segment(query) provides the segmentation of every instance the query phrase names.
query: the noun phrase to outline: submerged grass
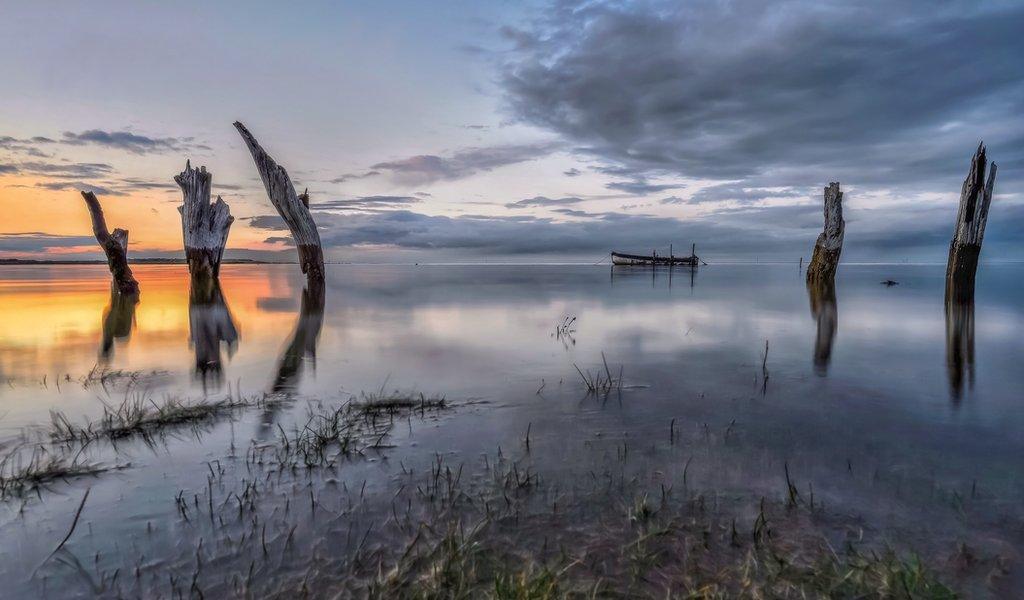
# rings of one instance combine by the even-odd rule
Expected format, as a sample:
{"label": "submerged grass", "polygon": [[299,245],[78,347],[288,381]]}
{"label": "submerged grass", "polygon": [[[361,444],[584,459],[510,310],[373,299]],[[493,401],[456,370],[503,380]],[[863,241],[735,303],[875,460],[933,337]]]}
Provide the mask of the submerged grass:
{"label": "submerged grass", "polygon": [[50,411],[51,423],[49,433],[51,440],[59,442],[86,442],[103,438],[114,440],[137,436],[146,438],[161,430],[169,427],[198,424],[235,409],[255,404],[256,400],[229,396],[219,400],[186,401],[178,398],[168,397],[158,404],[143,392],[132,392],[126,394],[121,403],[113,405],[104,402],[102,415],[98,421],[76,424],[60,411]]}
{"label": "submerged grass", "polygon": [[40,446],[35,446],[28,450],[23,447],[15,447],[0,458],[0,498],[17,497],[27,493],[36,492],[52,483],[79,477],[99,474],[109,469],[102,466],[78,462],[77,457],[69,457],[62,453],[53,453]]}

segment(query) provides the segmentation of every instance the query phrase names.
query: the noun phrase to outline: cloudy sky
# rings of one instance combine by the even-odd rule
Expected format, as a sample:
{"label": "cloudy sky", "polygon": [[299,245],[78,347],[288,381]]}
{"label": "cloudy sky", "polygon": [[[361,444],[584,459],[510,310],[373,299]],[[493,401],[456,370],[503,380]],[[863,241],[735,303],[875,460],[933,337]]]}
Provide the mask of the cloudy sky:
{"label": "cloudy sky", "polygon": [[241,119],[301,187],[308,187],[329,260],[388,262],[437,260],[596,261],[612,249],[635,252],[694,243],[710,260],[793,259],[808,255],[822,223],[820,195],[830,180],[843,183],[847,224],[846,260],[944,260],[961,184],[974,148],[983,139],[999,169],[985,252],[989,260],[1021,257],[1024,212],[1024,1],[865,0],[626,2],[375,1],[371,2],[35,2],[5,5],[0,24],[0,76],[5,94],[0,120],[0,257],[98,258],[79,189],[96,191],[113,226],[129,228],[134,256],[180,255],[179,191],[172,180],[188,158],[214,172],[214,191],[229,203],[236,220],[229,239],[230,255],[281,259],[293,256],[288,235],[266,198],[249,156],[231,123]]}

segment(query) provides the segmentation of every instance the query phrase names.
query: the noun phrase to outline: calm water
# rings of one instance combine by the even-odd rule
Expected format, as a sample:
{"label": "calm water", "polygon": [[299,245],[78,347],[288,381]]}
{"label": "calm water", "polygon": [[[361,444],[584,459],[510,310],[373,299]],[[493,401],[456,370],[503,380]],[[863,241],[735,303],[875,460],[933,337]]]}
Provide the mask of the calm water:
{"label": "calm water", "polygon": [[[174,496],[207,489],[208,461],[221,460],[303,418],[311,402],[339,401],[380,387],[446,396],[455,410],[396,431],[392,457],[349,465],[330,482],[385,493],[399,466],[427,465],[437,453],[470,461],[497,448],[518,448],[529,429],[535,468],[570,482],[596,467],[595,448],[636,448],[651,484],[687,480],[724,497],[778,496],[784,490],[783,465],[830,510],[859,515],[861,528],[941,558],[959,541],[1015,562],[1008,578],[1019,583],[1024,536],[1024,371],[1019,364],[1024,351],[1024,265],[982,265],[974,304],[948,316],[943,304],[943,266],[842,266],[834,295],[808,293],[796,265],[713,265],[698,272],[580,266],[330,266],[324,302],[303,294],[303,280],[294,265],[224,266],[220,293],[190,296],[187,274],[181,266],[136,266],[143,294],[137,306],[112,304],[104,266],[0,267],[0,439],[8,448],[46,428],[55,409],[82,423],[125,395],[125,377],[97,384],[98,373],[135,373],[133,388],[156,398],[275,393],[294,399],[282,408],[244,411],[197,434],[174,435],[160,444],[87,448],[86,457],[118,470],[50,486],[46,493],[0,503],[0,580],[38,592],[71,568],[42,562],[63,537],[85,489],[92,487],[82,524],[67,546],[97,575],[148,555],[151,569],[173,569],[200,537],[179,519]],[[602,352],[614,374],[623,369],[623,390],[604,398],[589,397],[575,368],[603,373]],[[725,442],[715,452],[658,453],[676,434],[689,441],[716,436]],[[558,337],[555,326],[574,317],[571,332]]]}

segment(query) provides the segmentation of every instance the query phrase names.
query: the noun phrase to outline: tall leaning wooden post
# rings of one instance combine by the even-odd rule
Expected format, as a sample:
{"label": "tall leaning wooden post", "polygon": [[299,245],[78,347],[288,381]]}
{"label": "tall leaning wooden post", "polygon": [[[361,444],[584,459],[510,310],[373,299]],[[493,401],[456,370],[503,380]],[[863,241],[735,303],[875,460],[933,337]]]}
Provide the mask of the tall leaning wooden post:
{"label": "tall leaning wooden post", "polygon": [[181,215],[185,253],[189,271],[193,280],[213,280],[218,277],[220,265],[231,225],[235,219],[231,216],[229,207],[219,195],[215,202],[210,202],[212,175],[204,166],[195,170],[187,160],[185,170],[173,178],[182,190],[183,202],[178,208]]}
{"label": "tall leaning wooden post", "polygon": [[113,278],[112,285],[119,293],[126,295],[135,295],[139,293],[139,287],[127,262],[128,230],[117,228],[111,234],[107,227],[102,209],[94,193],[87,191],[80,191],[83,197],[91,216],[93,232],[98,242],[106,255],[108,266]]}
{"label": "tall leaning wooden post", "polygon": [[811,261],[807,269],[806,279],[808,284],[818,283],[833,282],[840,258],[844,236],[845,224],[842,213],[842,205],[843,193],[838,182],[831,182],[828,187],[824,189],[824,230],[817,238]]}
{"label": "tall leaning wooden post", "polygon": [[244,125],[240,121],[233,124],[241,135],[252,155],[270,200],[291,231],[298,252],[301,269],[310,283],[322,283],[324,279],[324,263],[321,242],[317,228],[309,210],[309,200],[308,191],[298,196],[287,172],[270,157]]}
{"label": "tall leaning wooden post", "polygon": [[973,298],[975,277],[993,191],[997,165],[992,162],[986,181],[986,149],[982,141],[972,158],[969,173],[963,184],[956,223],[949,251],[946,276],[946,300],[965,301]]}

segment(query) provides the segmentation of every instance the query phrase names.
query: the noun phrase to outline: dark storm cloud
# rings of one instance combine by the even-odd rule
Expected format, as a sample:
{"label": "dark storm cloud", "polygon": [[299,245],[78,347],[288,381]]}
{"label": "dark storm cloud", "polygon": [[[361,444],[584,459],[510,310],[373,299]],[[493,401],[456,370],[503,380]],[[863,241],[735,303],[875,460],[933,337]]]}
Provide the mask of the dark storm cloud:
{"label": "dark storm cloud", "polygon": [[137,154],[157,153],[175,151],[184,151],[192,149],[200,149],[209,150],[208,146],[196,143],[192,137],[151,137],[133,133],[128,131],[109,131],[94,129],[78,133],[70,132],[64,132],[61,141],[66,144],[75,145],[91,144],[111,148],[123,150]]}
{"label": "dark storm cloud", "polygon": [[551,198],[539,195],[531,198],[528,198],[505,204],[506,208],[514,209],[532,207],[544,207],[573,205],[584,201],[584,198],[574,197]]}
{"label": "dark storm cloud", "polygon": [[1024,158],[1024,69],[1020,69],[1024,48],[1024,3],[915,0],[852,2],[796,0],[779,2],[698,0],[691,2],[560,2],[553,5],[542,20],[506,33],[514,44],[500,76],[508,108],[517,120],[556,132],[576,147],[628,172],[740,181],[748,187],[817,186],[838,178],[863,185],[958,191],[969,157],[979,139],[984,139],[1006,178],[1020,181]]}
{"label": "dark storm cloud", "polygon": [[75,247],[80,246],[95,245],[95,238],[88,236],[66,236],[49,234],[38,232],[30,232],[28,233],[0,233],[0,252],[34,252],[54,248]]}
{"label": "dark storm cloud", "polygon": [[372,170],[385,171],[396,181],[410,185],[426,184],[443,180],[457,180],[505,166],[533,160],[549,155],[560,148],[560,144],[544,142],[538,143],[469,148],[458,151],[446,156],[432,155],[420,155],[398,160],[379,163],[371,166]]}

